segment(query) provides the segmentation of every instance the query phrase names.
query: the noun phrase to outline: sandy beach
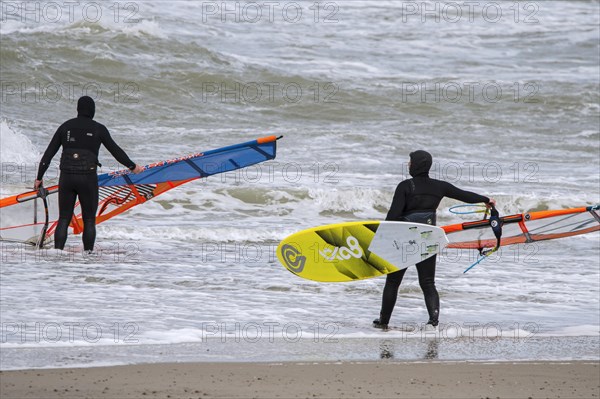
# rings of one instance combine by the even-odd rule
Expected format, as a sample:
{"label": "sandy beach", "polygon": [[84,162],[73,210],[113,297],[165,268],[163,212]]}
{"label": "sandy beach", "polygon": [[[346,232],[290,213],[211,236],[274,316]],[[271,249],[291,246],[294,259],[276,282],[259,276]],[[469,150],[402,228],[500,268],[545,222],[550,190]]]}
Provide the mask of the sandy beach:
{"label": "sandy beach", "polygon": [[0,375],[2,399],[17,398],[258,398],[485,398],[596,398],[600,396],[600,368],[598,362],[538,362],[498,363],[454,362],[393,363],[384,362],[350,363],[171,363],[105,367],[4,371]]}

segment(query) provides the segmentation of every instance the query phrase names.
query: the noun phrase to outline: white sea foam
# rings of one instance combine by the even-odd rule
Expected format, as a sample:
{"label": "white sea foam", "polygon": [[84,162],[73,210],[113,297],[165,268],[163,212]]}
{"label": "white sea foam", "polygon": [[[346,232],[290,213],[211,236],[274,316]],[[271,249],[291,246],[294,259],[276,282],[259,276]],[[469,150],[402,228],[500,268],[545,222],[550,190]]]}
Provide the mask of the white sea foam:
{"label": "white sea foam", "polygon": [[[501,215],[600,203],[598,164],[597,3],[545,2],[536,16],[542,23],[525,23],[526,8],[515,23],[513,3],[503,6],[503,20],[489,24],[480,12],[457,23],[422,21],[417,14],[404,24],[400,1],[340,3],[336,23],[315,22],[311,3],[301,3],[304,19],[295,24],[283,20],[279,9],[274,22],[238,23],[215,16],[203,20],[203,3],[142,2],[129,24],[122,21],[132,10],[123,8],[117,23],[110,8],[98,22],[64,19],[56,23],[27,23],[9,18],[2,22],[2,78],[16,93],[3,96],[1,129],[2,195],[18,193],[30,185],[41,154],[56,127],[75,114],[75,102],[87,83],[97,100],[96,120],[107,126],[117,142],[135,162],[148,163],[253,139],[270,133],[282,134],[276,161],[262,165],[261,174],[230,174],[187,183],[98,226],[99,261],[88,261],[81,256],[81,236],[69,237],[70,258],[60,263],[13,244],[3,245],[0,285],[2,321],[17,329],[23,323],[96,323],[107,333],[133,322],[143,362],[163,359],[149,347],[202,341],[203,323],[225,323],[224,328],[266,323],[297,324],[311,340],[315,330],[344,338],[375,340],[402,337],[399,331],[373,331],[371,321],[378,315],[384,278],[341,284],[322,284],[297,278],[278,263],[274,249],[282,238],[299,230],[323,224],[385,218],[397,184],[406,177],[407,154],[421,147],[433,153],[438,177],[465,189],[496,198]],[[508,341],[535,331],[534,338],[584,337],[582,346],[572,355],[567,344],[557,358],[569,359],[590,356],[585,339],[598,335],[600,291],[599,234],[508,247],[464,275],[462,271],[476,260],[476,251],[439,255],[436,284],[441,295],[442,323],[479,323],[478,335],[499,325]],[[422,323],[428,319],[414,267],[405,274],[391,324]],[[2,342],[12,351],[30,344],[38,355],[53,346],[98,349],[83,338],[55,343],[45,334],[39,342],[21,342],[18,332]],[[124,343],[105,335],[99,343],[108,347],[106,358],[92,352],[88,365],[121,362],[113,347]],[[479,216],[454,216],[447,209],[459,202],[445,198],[438,211],[438,225],[474,220]],[[40,362],[15,355],[7,365],[61,366],[65,362],[50,356]],[[102,172],[121,168],[106,150],[101,151]],[[6,162],[28,165],[7,180]],[[484,99],[483,87],[503,89],[499,99]],[[43,88],[56,83],[64,90],[56,101]],[[544,351],[523,355],[508,351],[507,358],[542,357]],[[261,100],[251,99],[253,82],[263,89]],[[447,98],[458,85],[464,91],[456,103]],[[488,352],[486,359],[503,359],[503,353]],[[445,345],[455,358],[464,352]],[[469,328],[463,328],[461,339],[468,341]],[[183,348],[173,360],[187,359]],[[298,86],[303,95],[291,99]]]}
{"label": "white sea foam", "polygon": [[1,150],[0,155],[1,162],[4,164],[10,163],[19,164],[29,164],[37,162],[41,156],[37,148],[27,136],[10,126],[9,121],[3,118],[0,122],[0,146]]}

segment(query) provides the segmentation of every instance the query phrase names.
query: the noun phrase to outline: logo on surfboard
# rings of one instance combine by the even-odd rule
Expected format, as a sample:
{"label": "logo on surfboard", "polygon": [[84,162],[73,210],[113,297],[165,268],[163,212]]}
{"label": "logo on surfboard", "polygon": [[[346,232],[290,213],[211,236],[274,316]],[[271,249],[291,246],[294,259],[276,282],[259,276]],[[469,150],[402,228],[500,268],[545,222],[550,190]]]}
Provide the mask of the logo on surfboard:
{"label": "logo on surfboard", "polygon": [[363,251],[359,243],[358,239],[352,236],[348,236],[346,242],[348,247],[333,247],[335,249],[327,248],[319,252],[324,259],[328,261],[340,260],[340,261],[349,259],[352,257],[357,258],[361,258],[363,255]]}
{"label": "logo on surfboard", "polygon": [[300,273],[303,271],[306,261],[306,257],[302,255],[300,251],[290,244],[286,244],[281,247],[281,254],[284,261],[286,265],[292,272],[296,273]]}

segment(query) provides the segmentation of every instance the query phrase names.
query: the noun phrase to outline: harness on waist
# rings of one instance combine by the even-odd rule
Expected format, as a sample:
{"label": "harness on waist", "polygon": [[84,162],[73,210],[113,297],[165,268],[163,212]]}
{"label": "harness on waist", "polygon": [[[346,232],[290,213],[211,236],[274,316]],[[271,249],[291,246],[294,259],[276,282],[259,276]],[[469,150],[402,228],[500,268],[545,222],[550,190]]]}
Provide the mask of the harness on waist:
{"label": "harness on waist", "polygon": [[436,225],[436,211],[416,211],[402,216],[402,220],[405,221],[415,223],[419,223],[431,225]]}
{"label": "harness on waist", "polygon": [[65,148],[61,156],[60,166],[60,170],[65,173],[84,174],[93,173],[95,174],[98,166],[102,166],[98,161],[96,154],[89,150],[85,149],[69,148]]}

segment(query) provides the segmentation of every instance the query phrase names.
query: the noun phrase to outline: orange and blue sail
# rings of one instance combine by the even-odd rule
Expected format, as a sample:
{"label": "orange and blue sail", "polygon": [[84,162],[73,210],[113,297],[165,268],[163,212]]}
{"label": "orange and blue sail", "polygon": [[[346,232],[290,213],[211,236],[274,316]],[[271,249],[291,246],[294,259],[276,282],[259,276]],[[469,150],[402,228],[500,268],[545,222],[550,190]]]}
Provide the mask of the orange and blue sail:
{"label": "orange and blue sail", "polygon": [[501,246],[530,243],[540,241],[577,236],[600,231],[600,205],[566,209],[529,212],[511,215],[500,218],[502,233],[501,238],[495,235],[488,219],[450,225],[442,227],[449,239],[448,248],[473,249],[478,250],[481,257],[464,271],[465,273],[485,259],[487,253],[491,253]]}
{"label": "orange and blue sail", "polygon": [[[501,217],[503,233],[499,244],[502,246],[568,237],[600,231],[600,205],[595,205],[566,209],[528,212]],[[480,221],[466,222],[452,225],[442,226],[449,239],[449,248],[481,249],[494,247],[497,243],[497,239],[489,225],[489,220],[478,220]]]}
{"label": "orange and blue sail", "polygon": [[243,143],[195,154],[147,165],[142,173],[134,174],[127,170],[98,175],[99,186],[108,187],[134,184],[138,185],[191,180],[210,176],[215,174],[229,172],[275,158],[276,154],[276,136],[270,136]]}
{"label": "orange and blue sail", "polygon": [[[98,176],[99,190],[99,204],[95,223],[101,223],[182,184],[198,179],[243,168],[274,159],[276,155],[277,136],[268,136],[251,141],[154,163],[144,167],[144,171],[138,174],[134,174],[128,170],[106,173]],[[37,204],[39,197],[38,192],[32,191],[9,197],[0,199],[0,241],[10,241],[34,244],[51,241],[58,221],[57,196],[58,186],[47,187],[47,194],[44,203],[49,205],[43,207]],[[78,234],[82,232],[83,226],[79,204],[76,204],[75,212],[70,224],[71,233]],[[46,208],[50,208],[50,216],[47,223],[43,214]]]}

